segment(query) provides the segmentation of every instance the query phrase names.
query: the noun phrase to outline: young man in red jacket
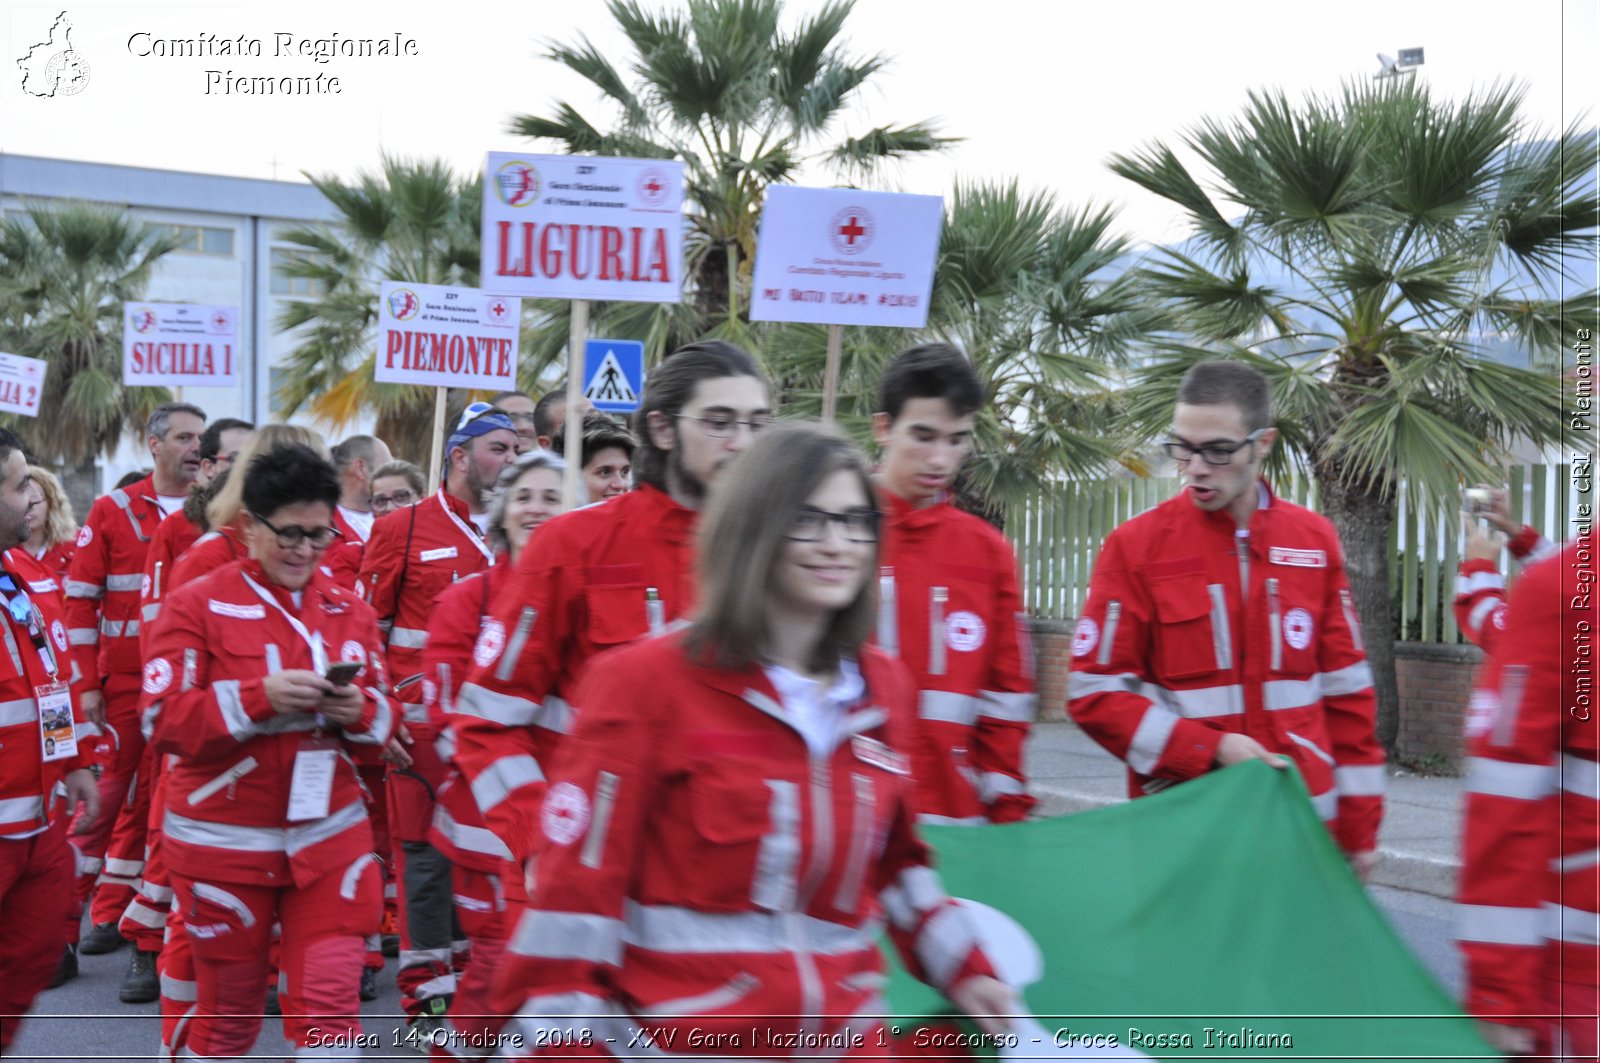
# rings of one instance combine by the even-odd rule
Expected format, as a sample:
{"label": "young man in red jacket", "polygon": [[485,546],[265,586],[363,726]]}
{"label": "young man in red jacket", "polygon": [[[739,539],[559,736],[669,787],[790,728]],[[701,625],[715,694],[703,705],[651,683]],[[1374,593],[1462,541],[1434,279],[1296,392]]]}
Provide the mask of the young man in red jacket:
{"label": "young man in red jacket", "polygon": [[[80,531],[66,589],[69,632],[80,669],[98,683],[82,697],[86,717],[109,733],[101,740],[111,751],[99,784],[102,815],[93,828],[75,824],[72,838],[80,856],[79,899],[94,893],[91,911],[92,930],[80,948],[85,955],[114,951],[126,943],[116,925],[134,895],[143,867],[145,828],[149,807],[146,774],[139,771],[145,746],[139,723],[141,591],[148,548],[163,518],[181,509],[188,489],[200,473],[200,439],[205,426],[205,412],[192,405],[171,402],[155,409],[147,422],[147,442],[155,464],[152,475],[97,499]],[[130,975],[153,968],[154,954],[135,953]]]}
{"label": "young man in red jacket", "polygon": [[[99,797],[86,751],[79,748],[83,721],[79,708],[81,693],[92,684],[89,674],[73,668],[62,601],[55,591],[34,592],[31,585],[51,583],[53,576],[18,549],[28,538],[27,513],[36,502],[21,440],[8,430],[0,429],[0,551],[6,551],[0,571],[0,619],[10,663],[0,676],[0,910],[6,918],[0,948],[0,1056],[14,1040],[22,1017],[55,971],[65,943],[68,911],[73,904],[73,858],[62,829],[51,824],[59,811],[69,816],[80,805],[79,824],[92,824],[99,810]],[[57,784],[65,787],[65,804],[57,809]]]}
{"label": "young man in red jacket", "polygon": [[902,352],[885,369],[873,431],[882,453],[877,479],[887,517],[880,556],[878,644],[908,665],[917,680],[919,723],[912,751],[919,820],[940,823],[1010,822],[1023,819],[1035,801],[1027,792],[1021,754],[1037,708],[1030,647],[1013,550],[996,528],[950,504],[954,481],[970,449],[976,415],[984,400],[983,388],[967,357],[949,345],[930,344]]}
{"label": "young man in red jacket", "polygon": [[356,587],[362,566],[365,546],[371,536],[376,518],[372,506],[372,480],[374,471],[393,460],[386,442],[369,435],[358,435],[345,439],[332,449],[332,458],[340,478],[341,498],[335,510],[334,524],[342,535],[326,552],[322,563],[340,586]]}
{"label": "young man in red jacket", "polygon": [[434,748],[437,731],[429,724],[420,680],[429,617],[436,598],[455,581],[494,565],[493,551],[486,539],[488,490],[516,454],[517,437],[510,417],[482,402],[469,405],[447,442],[445,483],[431,498],[377,519],[363,556],[360,582],[386,635],[388,663],[409,736],[402,763],[392,763],[386,781],[388,833],[395,866],[400,937],[398,981],[406,1014],[441,1025],[455,987],[453,964],[454,933],[450,865],[428,841],[433,815],[433,795],[447,773]]}
{"label": "young man in red jacket", "polygon": [[1192,366],[1181,382],[1167,449],[1185,480],[1184,493],[1122,524],[1109,535],[1096,562],[1086,603],[1075,634],[1068,698],[1069,712],[1088,734],[1129,766],[1130,792],[1135,797],[1252,757],[1283,768],[1291,759],[1304,778],[1316,808],[1361,878],[1371,874],[1386,778],[1383,751],[1374,734],[1375,697],[1336,531],[1325,518],[1275,497],[1260,476],[1261,465],[1274,442],[1270,385],[1260,373],[1238,362],[1213,361]]}
{"label": "young man in red jacket", "polygon": [[455,761],[470,784],[488,825],[505,842],[519,866],[526,865],[537,830],[544,779],[539,760],[568,725],[565,701],[583,665],[599,651],[660,633],[694,607],[693,536],[708,486],[772,419],[765,379],[749,353],[722,341],[704,341],[677,350],[650,374],[634,424],[641,444],[635,455],[636,489],[603,503],[564,514],[542,525],[524,550],[511,583],[494,604],[474,651],[475,671],[461,691],[452,723],[457,739]]}
{"label": "young man in red jacket", "polygon": [[1593,1060],[1597,1054],[1596,1016],[1600,1014],[1600,769],[1600,725],[1596,721],[1593,683],[1596,631],[1600,624],[1596,601],[1592,507],[1580,507],[1580,518],[1591,526],[1557,555],[1528,567],[1512,590],[1503,629],[1474,687],[1466,727],[1468,751],[1462,870],[1457,898],[1457,940],[1465,960],[1465,1008],[1481,1019],[1480,1029],[1494,1046],[1507,1054]]}

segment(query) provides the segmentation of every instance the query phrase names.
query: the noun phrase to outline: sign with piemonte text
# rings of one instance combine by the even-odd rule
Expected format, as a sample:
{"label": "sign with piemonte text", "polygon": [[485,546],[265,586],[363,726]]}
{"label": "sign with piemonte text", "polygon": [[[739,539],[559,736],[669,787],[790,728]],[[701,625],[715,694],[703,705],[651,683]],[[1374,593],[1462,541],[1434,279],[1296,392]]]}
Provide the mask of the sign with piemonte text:
{"label": "sign with piemonte text", "polygon": [[49,363],[41,360],[0,352],[0,411],[34,417],[38,417],[40,400]]}
{"label": "sign with piemonte text", "polygon": [[520,299],[473,289],[386,280],[381,287],[375,377],[378,382],[461,388],[515,389],[521,314]]}
{"label": "sign with piemonte text", "polygon": [[125,304],[123,336],[124,355],[123,380],[124,386],[237,387],[239,379],[238,307],[230,306],[139,302]]}
{"label": "sign with piemonte text", "polygon": [[683,165],[676,161],[580,156],[551,156],[490,152],[487,157],[483,198],[480,281],[485,290],[526,297],[671,303],[680,301],[683,284]]}
{"label": "sign with piemonte text", "polygon": [[925,326],[942,221],[942,199],[936,196],[773,185],[767,189],[757,249],[750,308],[751,320],[920,328]]}

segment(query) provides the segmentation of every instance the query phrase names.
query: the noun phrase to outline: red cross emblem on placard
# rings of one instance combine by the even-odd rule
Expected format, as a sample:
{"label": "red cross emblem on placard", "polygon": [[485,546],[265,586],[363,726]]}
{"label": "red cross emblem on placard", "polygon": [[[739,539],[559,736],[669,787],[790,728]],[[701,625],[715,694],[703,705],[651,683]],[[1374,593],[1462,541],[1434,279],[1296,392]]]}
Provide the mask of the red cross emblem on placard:
{"label": "red cross emblem on placard", "polygon": [[228,323],[228,319],[226,315],[219,312],[213,318],[213,324],[220,329],[226,327]]}
{"label": "red cross emblem on placard", "polygon": [[832,218],[829,231],[829,240],[834,250],[841,254],[853,256],[863,251],[872,244],[875,233],[875,222],[870,212],[858,206],[852,206],[837,212]]}
{"label": "red cross emblem on placard", "polygon": [[505,303],[501,300],[497,300],[491,304],[489,308],[491,316],[497,320],[503,319],[508,312]]}

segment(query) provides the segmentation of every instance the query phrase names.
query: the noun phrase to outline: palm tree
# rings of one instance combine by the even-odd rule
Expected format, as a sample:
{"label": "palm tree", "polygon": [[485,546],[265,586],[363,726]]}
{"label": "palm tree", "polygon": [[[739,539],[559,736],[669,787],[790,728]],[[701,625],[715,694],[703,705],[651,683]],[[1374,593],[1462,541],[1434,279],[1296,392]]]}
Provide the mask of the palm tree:
{"label": "palm tree", "polygon": [[[377,410],[377,433],[398,454],[426,464],[436,392],[428,387],[377,383],[374,378],[379,290],[384,279],[470,287],[478,285],[482,179],[459,180],[443,161],[383,158],[378,172],[364,172],[349,186],[331,176],[306,176],[342,213],[339,224],[299,226],[283,235],[300,249],[283,268],[288,275],[311,280],[318,293],[313,299],[285,302],[275,321],[279,331],[299,330],[300,341],[285,361],[286,377],[278,396],[288,414],[306,405],[313,414],[337,427],[349,424],[367,407]],[[525,301],[519,379],[536,381],[549,355],[529,348],[543,331],[535,327],[551,308]]]}
{"label": "palm tree", "polygon": [[616,111],[615,122],[592,122],[569,103],[556,103],[553,116],[516,115],[508,123],[509,132],[558,143],[568,153],[683,160],[691,229],[686,238],[687,274],[697,317],[675,340],[696,339],[718,321],[737,321],[740,289],[748,286],[764,192],[768,184],[790,178],[807,159],[819,159],[847,178],[868,175],[884,161],[940,149],[951,143],[926,122],[876,128],[838,140],[832,127],[887,60],[882,56],[849,58],[838,43],[853,0],[834,0],[790,32],[780,27],[783,0],[689,0],[683,12],[651,13],[635,0],[610,0],[609,11],[632,46],[631,70],[638,80],[631,86],[612,62],[584,37],[575,44],[552,46],[548,56],[593,84]]}
{"label": "palm tree", "polygon": [[[1157,361],[1131,395],[1135,424],[1147,439],[1167,427],[1178,379],[1193,361],[1222,354],[1252,362],[1273,380],[1279,427],[1289,452],[1315,474],[1322,509],[1340,530],[1377,685],[1380,738],[1392,748],[1399,729],[1389,585],[1391,523],[1402,490],[1413,504],[1437,505],[1465,482],[1492,479],[1514,440],[1545,447],[1571,442],[1562,415],[1559,357],[1579,327],[1595,327],[1596,293],[1552,294],[1581,287],[1565,273],[1569,263],[1594,257],[1597,200],[1582,168],[1595,155],[1595,132],[1574,127],[1552,140],[1531,139],[1517,114],[1522,94],[1515,86],[1493,86],[1456,103],[1434,99],[1424,82],[1345,87],[1337,97],[1312,96],[1296,107],[1280,93],[1253,93],[1241,116],[1230,121],[1202,120],[1184,139],[1212,175],[1205,188],[1169,145],[1158,143],[1113,159],[1112,170],[1183,208],[1192,237],[1183,247],[1159,252],[1141,275],[1157,298],[1179,316],[1180,334],[1159,344]],[[1527,357],[1520,367],[1492,357],[1496,338],[1510,337]]]}
{"label": "palm tree", "polygon": [[125,430],[139,436],[151,409],[172,397],[165,388],[125,387],[122,382],[123,304],[142,299],[156,263],[178,245],[175,237],[135,220],[124,209],[84,203],[33,204],[0,220],[0,348],[49,362],[39,418],[3,414],[0,423],[17,432],[37,460],[62,468],[64,484],[77,513],[85,514],[97,492],[95,462]]}
{"label": "palm tree", "polygon": [[[1065,475],[1095,475],[1122,465],[1139,468],[1139,460],[1116,430],[1118,401],[1110,383],[1136,342],[1159,322],[1132,278],[1116,268],[1131,252],[1126,240],[1112,232],[1113,214],[1096,206],[1063,212],[1049,194],[1026,194],[1012,183],[958,186],[949,203],[942,232],[927,326],[922,330],[847,328],[844,334],[838,405],[839,423],[870,444],[870,416],[877,408],[877,384],[890,357],[911,345],[936,340],[954,344],[969,354],[990,398],[978,419],[975,450],[959,485],[963,505],[997,522],[1006,505],[1036,493],[1042,484]],[[827,332],[822,326],[765,325],[758,339],[784,397],[784,411],[815,415],[820,409]]]}

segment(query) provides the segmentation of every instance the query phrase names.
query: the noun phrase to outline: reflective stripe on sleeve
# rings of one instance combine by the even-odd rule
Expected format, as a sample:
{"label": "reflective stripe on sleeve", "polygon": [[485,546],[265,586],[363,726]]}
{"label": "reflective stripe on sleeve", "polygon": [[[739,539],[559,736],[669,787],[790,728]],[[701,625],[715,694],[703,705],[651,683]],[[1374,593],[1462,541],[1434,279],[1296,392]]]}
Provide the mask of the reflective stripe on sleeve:
{"label": "reflective stripe on sleeve", "polygon": [[137,592],[142,589],[143,573],[131,573],[129,574],[111,574],[106,576],[105,586],[107,590],[115,592]]}
{"label": "reflective stripe on sleeve", "polygon": [[1560,786],[1563,791],[1579,796],[1600,800],[1600,763],[1569,754],[1563,754],[1561,760]]}
{"label": "reflective stripe on sleeve", "polygon": [[1097,674],[1073,670],[1068,677],[1068,699],[1072,700],[1104,693],[1141,693],[1142,681],[1137,674],[1129,672],[1110,674]]}
{"label": "reflective stripe on sleeve", "polygon": [[1494,611],[1505,604],[1504,599],[1496,597],[1489,597],[1478,602],[1469,613],[1468,626],[1472,631],[1481,631],[1485,623]]}
{"label": "reflective stripe on sleeve", "polygon": [[945,691],[923,690],[918,694],[918,714],[920,719],[971,726],[979,713],[976,699],[969,695]]}
{"label": "reflective stripe on sleeve", "polygon": [[1152,704],[1145,711],[1130,743],[1126,757],[1129,767],[1141,774],[1151,774],[1161,759],[1179,718],[1171,712]]}
{"label": "reflective stripe on sleeve", "polygon": [[418,649],[425,648],[427,641],[427,631],[423,629],[404,628],[396,626],[389,631],[389,644],[391,648]]}
{"label": "reflective stripe on sleeve", "polygon": [[[625,905],[622,941],[631,947],[669,953],[698,954],[736,952],[767,953],[790,953],[797,948],[820,954],[846,954],[875,948],[881,926],[875,920],[858,927],[833,922],[796,912],[743,911],[718,913],[673,906],[645,906],[630,900]],[[526,916],[517,929],[520,934],[528,921]],[[529,915],[548,914],[530,911]]]}
{"label": "reflective stripe on sleeve", "polygon": [[1330,822],[1338,818],[1338,804],[1339,794],[1336,788],[1331,788],[1319,794],[1311,795],[1310,800],[1320,818],[1326,822]]}
{"label": "reflective stripe on sleeve", "polygon": [[1022,723],[1032,723],[1036,714],[1037,696],[1031,692],[1006,692],[982,690],[978,694],[977,716]]}
{"label": "reflective stripe on sleeve", "polygon": [[435,804],[433,826],[447,837],[457,848],[485,855],[495,856],[509,861],[515,858],[503,841],[492,831],[485,828],[457,822],[441,804]]}
{"label": "reflective stripe on sleeve", "polygon": [[1316,679],[1322,697],[1343,696],[1362,692],[1373,687],[1373,679],[1369,663],[1364,660],[1334,671],[1320,673]]}
{"label": "reflective stripe on sleeve", "polygon": [[508,728],[532,725],[539,712],[540,704],[530,699],[492,691],[476,684],[468,683],[461,688],[455,707],[456,714],[474,716]]}
{"label": "reflective stripe on sleeve", "polygon": [[923,926],[914,941],[913,950],[922,964],[930,984],[936,987],[948,986],[978,941],[966,912],[958,905],[948,904],[935,913]]}
{"label": "reflective stripe on sleeve", "polygon": [[0,727],[16,726],[22,724],[35,724],[39,719],[39,713],[35,700],[28,698],[0,702]]}
{"label": "reflective stripe on sleeve", "polygon": [[879,899],[890,921],[900,930],[910,930],[914,928],[922,913],[943,903],[947,896],[938,875],[930,867],[914,866],[903,870],[896,881],[880,890]]}
{"label": "reflective stripe on sleeve", "polygon": [[1467,576],[1458,576],[1456,582],[1456,592],[1457,596],[1465,597],[1484,590],[1503,590],[1505,586],[1504,576],[1495,570],[1494,572],[1477,572]]}
{"label": "reflective stripe on sleeve", "polygon": [[106,589],[104,585],[68,579],[65,585],[65,596],[69,598],[88,599],[98,599],[102,597]]}
{"label": "reflective stripe on sleeve", "polygon": [[[1198,719],[1242,714],[1243,710],[1243,687],[1237,684],[1195,689],[1172,689],[1144,683],[1140,692],[1183,718]],[[1267,707],[1271,708],[1269,690]]]}
{"label": "reflective stripe on sleeve", "polygon": [[76,646],[93,646],[98,644],[99,638],[99,632],[97,628],[74,628],[69,630],[69,644]]}
{"label": "reflective stripe on sleeve", "polygon": [[544,782],[544,776],[536,760],[531,755],[519,754],[499,758],[493,762],[470,783],[475,802],[485,815],[508,798],[510,794],[527,786]]}
{"label": "reflective stripe on sleeve", "polygon": [[1557,770],[1554,764],[1531,764],[1513,763],[1481,757],[1472,757],[1467,760],[1467,775],[1466,788],[1470,793],[1529,801],[1542,799],[1555,791],[1557,782]]}
{"label": "reflective stripe on sleeve", "polygon": [[211,690],[228,731],[235,739],[242,742],[254,736],[258,729],[256,723],[251,719],[243,706],[239,680],[216,680],[211,685]]}
{"label": "reflective stripe on sleeve", "polygon": [[587,913],[554,912],[530,909],[524,912],[508,945],[509,951],[518,955],[546,959],[575,960],[615,966],[621,963],[623,936],[623,920]]}

